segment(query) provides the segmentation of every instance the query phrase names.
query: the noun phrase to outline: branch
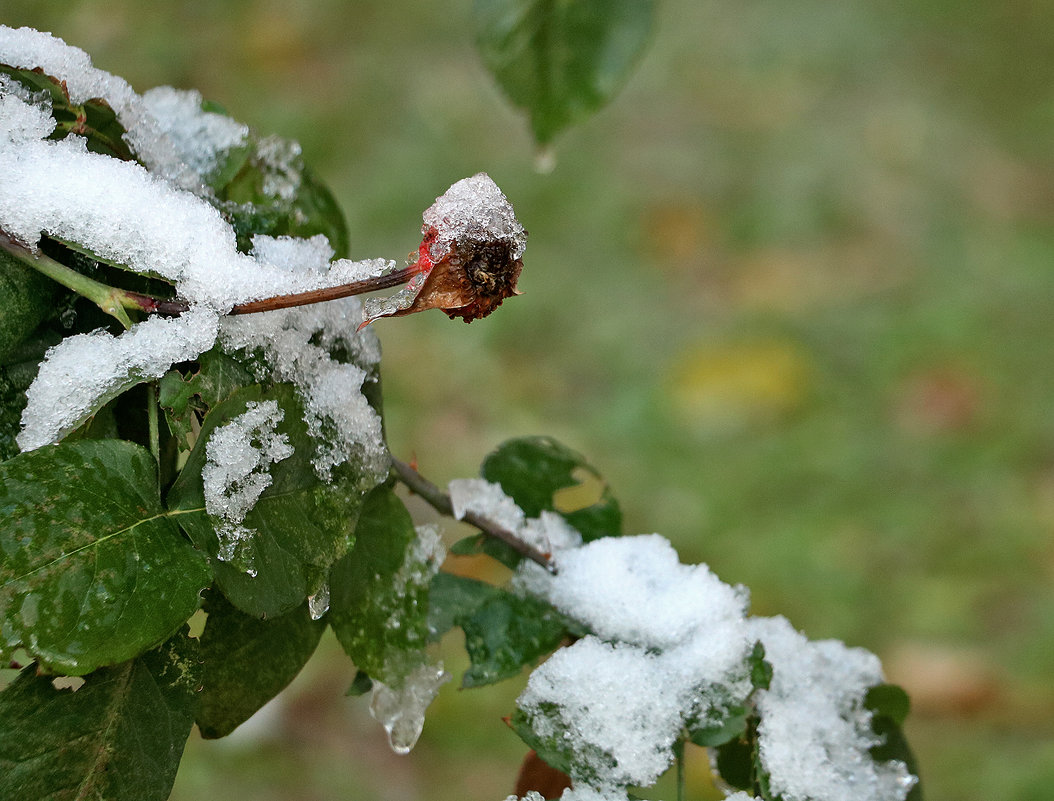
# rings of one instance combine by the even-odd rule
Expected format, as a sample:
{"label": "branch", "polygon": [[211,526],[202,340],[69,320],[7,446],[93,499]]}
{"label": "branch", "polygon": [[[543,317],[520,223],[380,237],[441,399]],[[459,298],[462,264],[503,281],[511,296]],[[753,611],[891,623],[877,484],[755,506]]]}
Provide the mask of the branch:
{"label": "branch", "polygon": [[[551,573],[557,572],[555,566],[548,556],[517,537],[516,534],[488,519],[473,512],[466,512],[461,520],[479,529],[483,534],[502,541],[523,556],[539,564]],[[398,479],[440,513],[447,516],[454,516],[453,507],[450,497],[409,465],[393,457],[392,464]]]}

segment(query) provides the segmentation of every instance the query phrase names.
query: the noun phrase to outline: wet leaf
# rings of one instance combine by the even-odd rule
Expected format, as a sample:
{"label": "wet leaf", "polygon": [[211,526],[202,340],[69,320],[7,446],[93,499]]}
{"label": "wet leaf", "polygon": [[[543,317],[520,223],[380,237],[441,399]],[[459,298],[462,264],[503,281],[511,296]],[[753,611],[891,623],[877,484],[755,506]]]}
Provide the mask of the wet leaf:
{"label": "wet leaf", "polygon": [[0,336],[0,364],[5,364],[14,349],[23,341],[32,335],[36,326],[51,313],[58,285],[45,276],[22,264],[4,250],[0,249]]}
{"label": "wet leaf", "polygon": [[409,512],[390,488],[383,485],[374,489],[365,499],[356,529],[354,548],[333,566],[330,576],[331,602],[328,620],[343,648],[361,671],[387,684],[398,684],[424,661],[423,650],[428,640],[429,585],[437,566],[428,563],[430,552],[415,549],[418,538]]}
{"label": "wet leaf", "polygon": [[205,558],[188,543],[160,505],[156,462],[144,448],[122,440],[68,442],[20,454],[0,465],[0,624],[7,652],[21,644],[48,670],[78,675],[134,657],[171,635],[198,608],[200,591],[212,580]]}
{"label": "wet leaf", "polygon": [[311,619],[306,604],[285,615],[270,620],[261,620],[240,612],[218,593],[212,593],[206,605],[208,617],[201,639],[200,653],[203,666],[203,687],[196,721],[203,737],[208,739],[226,736],[275,696],[292,681],[315,650],[325,626],[324,621]]}
{"label": "wet leaf", "polygon": [[211,408],[227,398],[237,389],[250,383],[251,377],[243,366],[216,348],[200,355],[196,361],[196,368],[187,375],[177,369],[168,372],[159,382],[159,403],[163,410],[171,433],[176,437],[182,449],[190,450],[192,432]]}
{"label": "wet leaf", "polygon": [[90,673],[78,689],[56,689],[49,677],[36,674],[32,665],[21,672],[15,681],[0,694],[0,754],[0,798],[57,801],[103,800],[108,801],[164,801],[169,796],[186,739],[193,723],[199,667],[194,642],[181,633],[161,646],[135,659]]}
{"label": "wet leaf", "polygon": [[[258,385],[244,387],[208,412],[197,442],[168,496],[168,503],[178,521],[194,543],[212,558],[212,567],[225,596],[241,611],[259,617],[275,618],[293,610],[323,583],[331,565],[347,550],[360,503],[359,480],[350,466],[339,467],[331,484],[318,479],[312,464],[316,447],[304,421],[303,408],[293,387],[284,384],[265,389]],[[206,512],[202,476],[208,440],[213,430],[245,412],[249,402],[275,401],[285,414],[275,430],[287,437],[294,454],[270,466],[269,471],[272,480],[243,520],[244,527],[252,532],[246,542],[244,565],[217,559],[220,545],[215,522]],[[255,576],[245,569],[251,563]]]}
{"label": "wet leaf", "polygon": [[482,59],[512,103],[527,111],[535,138],[541,145],[549,142],[564,129],[586,118],[610,101],[620,89],[643,52],[653,24],[654,4],[651,0],[577,0],[573,3],[550,0],[476,0],[477,43]]}

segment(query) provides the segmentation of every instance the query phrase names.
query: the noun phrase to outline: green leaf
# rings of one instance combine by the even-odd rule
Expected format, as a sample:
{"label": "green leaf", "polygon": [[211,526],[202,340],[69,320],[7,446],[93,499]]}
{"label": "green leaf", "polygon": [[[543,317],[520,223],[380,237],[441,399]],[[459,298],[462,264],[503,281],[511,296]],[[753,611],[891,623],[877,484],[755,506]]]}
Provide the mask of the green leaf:
{"label": "green leaf", "polygon": [[614,97],[641,56],[653,25],[654,7],[652,0],[576,0],[570,3],[559,0],[476,0],[477,45],[484,62],[512,103],[528,112],[534,136],[541,145],[550,142],[559,132],[595,112]]}
{"label": "green leaf", "polygon": [[428,627],[431,638],[437,639],[456,625],[457,621],[473,614],[483,603],[492,598],[500,591],[495,587],[485,582],[440,571],[432,579],[429,592]]}
{"label": "green leaf", "polygon": [[210,409],[229,397],[237,389],[250,383],[252,377],[243,366],[217,348],[200,355],[196,361],[197,368],[186,376],[178,369],[170,370],[159,382],[159,403],[164,411],[170,432],[176,437],[181,449],[187,450],[191,449],[192,435]]}
{"label": "green leaf", "polygon": [[22,645],[48,670],[78,675],[132,658],[170,636],[199,606],[199,592],[212,580],[204,556],[190,546],[161,508],[155,461],[145,449],[123,440],[69,442],[24,453],[0,464],[0,625],[7,650]]}
{"label": "green leaf", "polygon": [[[249,251],[253,234],[304,237],[324,233],[338,258],[347,257],[349,247],[346,223],[338,204],[328,189],[303,162],[298,145],[275,136],[260,138],[252,134],[248,155],[231,154],[231,158],[238,159],[239,168],[230,180],[221,186],[217,181],[212,181],[219,201],[218,207],[234,228],[240,250]],[[216,177],[224,177],[235,171],[230,163],[223,163]]]}
{"label": "green leaf", "polygon": [[4,299],[0,307],[0,364],[6,364],[13,350],[33,333],[38,324],[53,311],[53,303],[58,285],[42,274],[24,265],[4,250],[0,249],[0,298]]}
{"label": "green leaf", "polygon": [[91,673],[77,690],[55,688],[48,676],[36,675],[32,665],[23,671],[0,696],[0,777],[0,798],[57,801],[103,800],[108,801],[163,801],[168,798],[187,737],[193,724],[199,670],[193,641],[181,633],[158,648],[128,662]]}
{"label": "green leaf", "polygon": [[[538,517],[543,510],[558,511],[588,542],[603,536],[618,536],[621,532],[621,511],[618,503],[598,472],[579,454],[548,437],[525,437],[506,441],[485,458],[480,472],[486,480],[500,484],[505,493],[514,499],[528,517]],[[576,473],[601,483],[600,499],[587,506],[569,511],[560,507],[558,492],[582,484]]]}
{"label": "green leaf", "polygon": [[466,688],[491,684],[516,675],[527,665],[532,665],[542,657],[556,649],[567,634],[567,627],[563,617],[547,604],[532,598],[522,598],[497,589],[495,595],[481,604],[473,613],[458,620],[465,633],[465,646],[472,663],[463,676],[462,686]]}
{"label": "green leaf", "polygon": [[226,736],[290,683],[315,650],[325,626],[325,622],[312,620],[305,604],[284,616],[264,621],[240,612],[218,593],[213,593],[206,604],[207,620],[201,639],[201,656],[204,667],[204,679],[196,721],[203,737],[208,739]]}
{"label": "green leaf", "polygon": [[[873,712],[871,728],[882,739],[882,743],[870,749],[870,755],[877,761],[899,760],[905,763],[909,771],[915,776],[919,776],[918,764],[901,727],[910,709],[910,701],[906,692],[897,685],[883,684],[870,688],[864,700],[865,707]],[[921,782],[917,782],[907,796],[905,801],[922,801],[923,795]]]}
{"label": "green leaf", "polygon": [[[194,448],[168,496],[168,505],[193,542],[212,557],[212,566],[223,593],[241,611],[258,617],[275,618],[295,609],[324,582],[330,566],[347,550],[361,499],[357,488],[358,480],[349,469],[338,468],[331,484],[317,478],[312,463],[317,445],[308,433],[301,402],[292,386],[283,384],[266,389],[258,385],[242,388],[208,413]],[[287,436],[294,454],[270,466],[271,482],[244,519],[243,526],[253,532],[245,544],[244,562],[237,563],[218,560],[219,544],[214,521],[206,514],[202,476],[210,434],[245,411],[250,402],[275,401],[285,415],[275,430]],[[246,571],[250,564],[256,575]]]}
{"label": "green leaf", "polygon": [[409,512],[390,488],[382,485],[371,492],[363,503],[352,550],[333,566],[330,576],[331,600],[329,622],[342,646],[359,669],[387,684],[397,685],[423,661],[423,651],[428,639],[429,584],[436,566],[429,563],[429,553],[416,553],[417,535]]}

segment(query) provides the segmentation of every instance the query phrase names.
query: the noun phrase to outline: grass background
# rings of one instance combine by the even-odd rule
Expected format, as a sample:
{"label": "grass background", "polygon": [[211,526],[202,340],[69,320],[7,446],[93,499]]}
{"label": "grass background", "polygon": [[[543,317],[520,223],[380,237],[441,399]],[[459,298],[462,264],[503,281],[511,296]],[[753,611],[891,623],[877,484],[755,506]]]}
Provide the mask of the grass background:
{"label": "grass background", "polygon": [[[624,505],[628,532],[662,532],[688,561],[707,561],[725,580],[750,585],[757,614],[783,613],[813,638],[835,637],[875,650],[916,702],[908,727],[931,801],[1030,800],[1054,795],[1054,368],[1054,150],[1054,5],[1040,0],[779,0],[665,0],[642,65],[613,105],[557,141],[555,171],[538,174],[525,121],[501,96],[474,54],[471,2],[206,0],[4,0],[0,22],[51,30],[142,91],[160,83],[197,89],[258,129],[296,139],[346,209],[354,257],[399,257],[416,246],[421,211],[454,180],[486,169],[509,196],[531,235],[519,297],[470,327],[435,313],[375,324],[383,342],[387,424],[392,448],[438,482],[473,474],[486,452],[508,436],[547,432],[583,452],[604,472]],[[413,754],[395,758],[362,702],[342,697],[353,671],[328,638],[307,670],[277,702],[225,743],[190,742],[173,797],[269,801],[500,799],[510,790],[523,748],[502,723],[518,687],[443,693]],[[703,753],[689,754],[690,798],[715,799]],[[456,671],[456,641],[445,648]]]}

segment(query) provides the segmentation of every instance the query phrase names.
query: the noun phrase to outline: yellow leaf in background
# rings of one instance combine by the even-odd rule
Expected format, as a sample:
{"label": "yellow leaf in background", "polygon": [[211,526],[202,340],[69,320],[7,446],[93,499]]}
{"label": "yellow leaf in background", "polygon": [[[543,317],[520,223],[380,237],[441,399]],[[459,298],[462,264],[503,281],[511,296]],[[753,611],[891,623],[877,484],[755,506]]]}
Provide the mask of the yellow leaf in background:
{"label": "yellow leaf in background", "polygon": [[812,365],[810,357],[798,344],[785,340],[774,339],[745,342],[708,344],[691,348],[682,354],[671,370],[670,399],[675,415],[688,426],[705,432],[739,428],[772,420],[799,408],[807,395],[811,379]]}

